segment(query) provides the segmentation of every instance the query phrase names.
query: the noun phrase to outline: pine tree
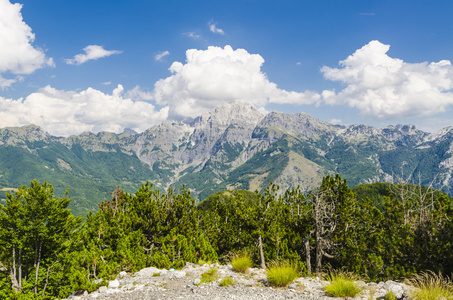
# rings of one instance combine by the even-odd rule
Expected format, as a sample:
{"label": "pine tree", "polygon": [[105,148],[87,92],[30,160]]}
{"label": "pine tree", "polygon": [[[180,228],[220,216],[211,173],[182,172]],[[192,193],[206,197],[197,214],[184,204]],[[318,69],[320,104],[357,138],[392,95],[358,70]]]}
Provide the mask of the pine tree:
{"label": "pine tree", "polygon": [[6,205],[0,205],[0,241],[5,251],[1,259],[3,263],[9,269],[12,289],[23,294],[30,294],[40,298],[52,297],[47,291],[52,290],[52,294],[58,293],[58,288],[49,286],[51,276],[55,270],[65,268],[61,265],[64,261],[64,257],[71,249],[72,243],[71,239],[82,221],[80,217],[73,216],[67,207],[71,200],[66,196],[62,198],[54,198],[52,185],[45,182],[41,185],[37,180],[32,180],[30,187],[22,186],[13,194],[7,194]]}

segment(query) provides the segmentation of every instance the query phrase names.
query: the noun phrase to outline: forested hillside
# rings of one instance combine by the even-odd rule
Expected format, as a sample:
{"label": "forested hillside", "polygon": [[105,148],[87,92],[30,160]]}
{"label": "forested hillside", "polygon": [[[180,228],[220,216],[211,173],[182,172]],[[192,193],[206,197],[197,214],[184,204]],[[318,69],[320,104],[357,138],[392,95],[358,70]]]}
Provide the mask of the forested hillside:
{"label": "forested hillside", "polygon": [[428,270],[449,274],[453,271],[453,252],[451,248],[453,241],[453,199],[444,193],[414,185],[405,184],[367,185],[360,187],[360,198],[350,189],[346,181],[338,175],[323,177],[321,185],[307,193],[298,188],[281,191],[273,182],[265,188],[263,194],[238,190],[215,193],[197,207],[189,190],[162,192],[147,182],[131,195],[119,187],[111,194],[111,198],[99,204],[99,210],[88,214],[85,220],[74,216],[68,208],[70,200],[67,196],[56,197],[51,184],[32,181],[30,186],[22,186],[14,194],[8,194],[5,205],[0,205],[0,299],[52,299],[66,297],[76,290],[94,290],[122,271],[132,272],[148,266],[181,268],[187,262],[217,261],[227,263],[233,253],[249,253],[255,265],[265,268],[272,261],[289,261],[298,266],[301,274],[320,274],[326,266],[336,269],[343,269],[359,274],[368,280],[400,279]]}
{"label": "forested hillside", "polygon": [[303,113],[289,114],[272,112],[264,116],[248,103],[226,103],[192,120],[165,122],[154,126],[141,133],[135,134],[128,132],[117,134],[106,132],[93,133],[87,132],[78,136],[62,137],[51,136],[42,129],[33,125],[17,128],[0,128],[0,198],[5,200],[5,192],[34,179],[52,182],[57,193],[62,195],[69,187],[69,195],[73,200],[70,205],[75,214],[84,216],[91,210],[97,210],[97,202],[109,198],[109,194],[119,183],[126,192],[133,193],[148,180],[161,190],[172,188],[179,192],[185,184],[197,202],[218,191],[240,189],[263,192],[270,181],[280,185],[282,191],[299,187],[306,193],[320,185],[324,176],[338,174],[347,179],[350,186],[375,182],[391,182],[396,174],[411,177],[423,185],[430,185],[451,195],[453,180],[453,126],[432,134],[421,131],[410,125],[390,126],[380,129],[364,125],[338,126],[330,124]]}

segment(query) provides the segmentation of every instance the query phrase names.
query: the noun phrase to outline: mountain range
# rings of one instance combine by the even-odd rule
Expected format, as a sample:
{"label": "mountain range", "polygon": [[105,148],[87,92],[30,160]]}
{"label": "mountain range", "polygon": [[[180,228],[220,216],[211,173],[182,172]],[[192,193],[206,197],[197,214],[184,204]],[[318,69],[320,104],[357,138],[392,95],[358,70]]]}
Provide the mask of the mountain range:
{"label": "mountain range", "polygon": [[299,186],[306,191],[318,187],[324,175],[337,173],[348,180],[350,186],[381,181],[388,182],[398,177],[411,178],[420,184],[433,186],[451,195],[453,191],[453,126],[434,133],[429,133],[419,130],[412,125],[399,125],[380,128],[364,125],[341,126],[322,121],[304,113],[290,114],[273,111],[263,116],[253,105],[241,102],[223,103],[209,113],[205,113],[194,119],[181,121],[167,121],[156,125],[141,133],[126,130],[120,134],[105,132],[93,133],[87,132],[77,136],[61,137],[52,136],[36,125],[0,129],[0,197],[35,178],[53,184],[56,195],[62,195],[69,187],[69,196],[73,198],[72,207],[74,213],[82,215],[96,208],[98,203],[109,197],[109,193],[119,185],[128,192],[135,192],[140,185],[148,180],[158,189],[174,188],[177,192],[184,184],[199,201],[218,191],[235,189],[262,190],[272,181],[280,186],[282,190]]}

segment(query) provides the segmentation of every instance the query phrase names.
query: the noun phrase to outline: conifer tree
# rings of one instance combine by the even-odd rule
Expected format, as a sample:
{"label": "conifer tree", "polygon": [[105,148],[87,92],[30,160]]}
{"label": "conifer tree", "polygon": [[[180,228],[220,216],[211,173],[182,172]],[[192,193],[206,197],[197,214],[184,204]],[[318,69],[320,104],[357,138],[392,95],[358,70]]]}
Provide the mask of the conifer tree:
{"label": "conifer tree", "polygon": [[46,298],[51,297],[48,290],[52,290],[53,295],[58,294],[58,287],[49,287],[50,277],[55,270],[63,268],[64,256],[69,251],[72,244],[71,239],[81,222],[82,218],[73,216],[67,207],[71,200],[66,196],[62,198],[54,198],[52,185],[45,182],[41,184],[36,180],[32,180],[30,187],[22,186],[13,194],[7,194],[6,205],[0,205],[0,241],[5,251],[1,257],[2,263],[9,269],[12,289],[23,294],[29,294],[37,298]]}

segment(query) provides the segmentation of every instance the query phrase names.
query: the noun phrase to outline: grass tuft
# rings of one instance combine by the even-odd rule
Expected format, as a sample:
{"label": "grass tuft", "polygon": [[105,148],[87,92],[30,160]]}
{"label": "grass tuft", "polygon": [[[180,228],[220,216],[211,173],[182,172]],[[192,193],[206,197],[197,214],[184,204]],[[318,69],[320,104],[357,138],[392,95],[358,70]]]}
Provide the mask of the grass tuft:
{"label": "grass tuft", "polygon": [[211,265],[212,262],[211,261],[207,261],[202,259],[199,259],[197,263],[198,265],[202,266],[206,264]]}
{"label": "grass tuft", "polygon": [[297,269],[294,265],[287,262],[282,263],[276,263],[267,270],[267,279],[270,284],[276,286],[281,287],[286,286],[292,282],[292,281],[298,277],[299,273]]}
{"label": "grass tuft", "polygon": [[453,283],[451,279],[447,277],[443,277],[441,273],[437,274],[431,271],[415,275],[411,278],[405,281],[406,283],[416,288],[411,292],[411,297],[415,300],[421,300],[442,299],[449,300],[453,299]]}
{"label": "grass tuft", "polygon": [[212,282],[216,280],[217,280],[217,269],[215,268],[211,268],[206,272],[201,274],[201,283],[205,283]]}
{"label": "grass tuft", "polygon": [[332,270],[323,277],[330,282],[330,285],[324,287],[324,289],[330,296],[337,297],[354,297],[363,290],[353,281],[359,279],[357,276],[352,273],[343,271],[336,271]]}
{"label": "grass tuft", "polygon": [[231,264],[235,272],[244,273],[250,268],[253,266],[253,262],[251,258],[248,254],[243,254],[241,255],[235,255],[231,260]]}
{"label": "grass tuft", "polygon": [[397,299],[393,292],[392,291],[388,291],[386,295],[384,296],[384,300],[397,300]]}
{"label": "grass tuft", "polygon": [[227,287],[235,284],[236,282],[230,277],[225,277],[224,280],[223,278],[219,284],[220,286]]}

